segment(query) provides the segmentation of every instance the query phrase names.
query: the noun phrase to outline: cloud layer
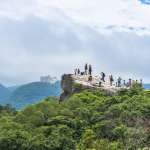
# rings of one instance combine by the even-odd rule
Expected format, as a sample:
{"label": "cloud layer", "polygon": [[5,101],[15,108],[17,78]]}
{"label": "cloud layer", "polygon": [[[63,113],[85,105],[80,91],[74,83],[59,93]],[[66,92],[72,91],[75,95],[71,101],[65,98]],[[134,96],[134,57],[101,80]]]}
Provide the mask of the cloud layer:
{"label": "cloud layer", "polygon": [[150,48],[150,28],[149,30],[150,23],[148,15],[150,12],[150,5],[142,5],[140,1],[132,0],[108,0],[104,1],[100,0],[77,0],[73,1],[67,0],[23,0],[19,1],[15,0],[6,0],[0,3],[0,53],[1,51],[0,60],[0,82],[4,83],[8,85],[19,84],[31,81],[38,80],[40,75],[50,74],[59,77],[66,72],[71,72],[75,66],[82,66],[86,61],[93,64],[95,73],[98,73],[102,71],[115,74],[116,76],[120,75],[126,78],[131,77],[140,78],[144,78],[146,82],[150,82],[150,71],[148,70],[150,55],[149,46]]}

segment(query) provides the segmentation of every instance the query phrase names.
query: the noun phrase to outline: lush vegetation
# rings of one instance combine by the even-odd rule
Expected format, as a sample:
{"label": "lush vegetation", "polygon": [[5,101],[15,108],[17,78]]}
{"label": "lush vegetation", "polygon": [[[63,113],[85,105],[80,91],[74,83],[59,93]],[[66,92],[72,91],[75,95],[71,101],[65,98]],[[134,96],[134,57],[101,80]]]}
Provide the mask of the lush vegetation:
{"label": "lush vegetation", "polygon": [[140,150],[149,149],[150,145],[150,92],[148,91],[145,92],[140,86],[136,85],[129,91],[123,91],[118,94],[113,96],[106,96],[103,92],[97,91],[84,91],[81,93],[73,95],[70,99],[66,101],[59,104],[58,100],[53,98],[49,98],[42,102],[38,104],[30,106],[25,109],[21,111],[16,112],[12,109],[8,109],[3,108],[0,112],[0,150],[136,150]]}

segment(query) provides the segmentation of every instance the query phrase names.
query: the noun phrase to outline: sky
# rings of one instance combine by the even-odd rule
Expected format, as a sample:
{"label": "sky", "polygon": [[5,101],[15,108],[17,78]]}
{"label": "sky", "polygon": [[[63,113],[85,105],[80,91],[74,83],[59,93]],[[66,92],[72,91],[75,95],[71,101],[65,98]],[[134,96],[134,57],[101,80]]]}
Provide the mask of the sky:
{"label": "sky", "polygon": [[150,82],[150,21],[149,17],[150,11],[150,0],[71,0],[0,0],[0,79],[0,83],[9,86],[21,84],[39,80],[40,76],[46,75],[57,76],[59,79],[63,73],[73,73],[74,68],[78,67],[82,70],[85,63],[90,63],[93,67],[94,74],[98,74],[103,71],[108,75],[120,76],[125,79],[131,78],[136,79],[144,79],[145,82]]}

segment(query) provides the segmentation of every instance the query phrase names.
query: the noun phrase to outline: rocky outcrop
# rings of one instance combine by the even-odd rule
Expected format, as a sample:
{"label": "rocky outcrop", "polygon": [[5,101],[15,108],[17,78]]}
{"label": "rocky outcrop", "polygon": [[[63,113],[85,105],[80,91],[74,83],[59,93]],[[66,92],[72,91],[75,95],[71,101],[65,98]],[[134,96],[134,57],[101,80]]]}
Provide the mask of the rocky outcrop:
{"label": "rocky outcrop", "polygon": [[63,100],[68,98],[69,97],[73,94],[81,91],[86,89],[90,89],[90,87],[83,84],[79,83],[73,75],[69,74],[66,74],[62,76],[61,85],[61,86],[63,90],[63,92],[60,97],[60,101],[64,101]]}
{"label": "rocky outcrop", "polygon": [[109,83],[105,82],[106,83],[102,82],[101,86],[99,86],[99,81],[100,83],[99,77],[97,76],[92,77],[92,81],[88,81],[89,77],[88,75],[81,75],[83,76],[79,75],[65,74],[62,76],[61,85],[63,92],[60,97],[60,101],[62,101],[68,98],[75,93],[82,92],[80,91],[88,89],[95,90],[102,90],[108,95],[112,95],[121,90],[125,88],[114,87],[116,86],[110,86]]}
{"label": "rocky outcrop", "polygon": [[74,82],[71,74],[66,75],[66,74],[62,76],[61,82],[61,86],[63,90],[63,92],[60,97],[60,101],[62,101],[72,95],[73,91],[73,84]]}

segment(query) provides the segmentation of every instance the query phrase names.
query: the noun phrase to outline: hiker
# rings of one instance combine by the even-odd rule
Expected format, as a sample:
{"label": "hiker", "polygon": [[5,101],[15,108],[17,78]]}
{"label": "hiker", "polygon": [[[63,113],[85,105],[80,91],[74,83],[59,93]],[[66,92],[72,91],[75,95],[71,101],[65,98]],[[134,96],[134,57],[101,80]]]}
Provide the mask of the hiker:
{"label": "hiker", "polygon": [[104,72],[101,72],[101,79],[104,83],[105,81],[105,76],[106,76]]}
{"label": "hiker", "polygon": [[86,62],[85,67],[85,75],[87,75],[88,68],[88,64]]}
{"label": "hiker", "polygon": [[143,86],[143,81],[144,80],[140,79],[140,84],[142,88]]}
{"label": "hiker", "polygon": [[78,67],[77,72],[79,76],[80,74],[80,69]]}
{"label": "hiker", "polygon": [[121,80],[122,80],[120,76],[117,81],[118,81],[118,87],[121,87]]}
{"label": "hiker", "polygon": [[75,75],[77,75],[77,71],[79,70],[75,69],[74,72]]}
{"label": "hiker", "polygon": [[93,66],[89,65],[89,74],[91,77],[92,73],[92,67]]}
{"label": "hiker", "polygon": [[110,75],[109,78],[110,82],[110,86],[112,86],[114,80],[112,75]]}
{"label": "hiker", "polygon": [[128,86],[126,84],[126,80],[123,80],[123,85],[126,86]]}
{"label": "hiker", "polygon": [[130,88],[132,85],[132,79],[130,77],[128,85]]}

